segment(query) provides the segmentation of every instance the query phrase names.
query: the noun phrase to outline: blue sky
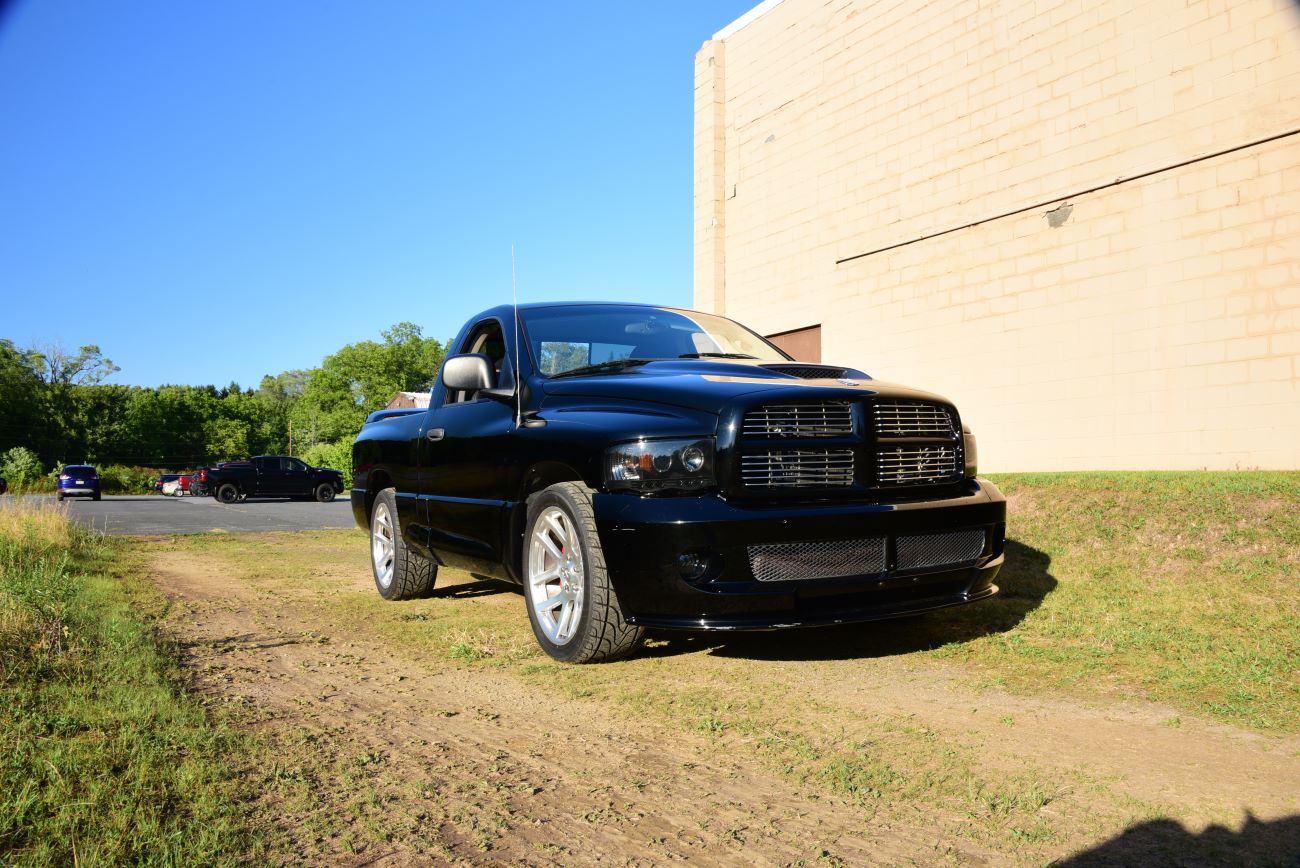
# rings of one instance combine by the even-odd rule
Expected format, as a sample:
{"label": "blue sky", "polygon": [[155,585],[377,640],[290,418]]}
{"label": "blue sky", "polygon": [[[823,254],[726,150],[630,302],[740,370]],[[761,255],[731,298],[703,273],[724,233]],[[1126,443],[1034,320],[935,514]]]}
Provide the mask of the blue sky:
{"label": "blue sky", "polygon": [[472,312],[511,298],[510,244],[516,246],[520,300],[625,299],[687,306],[691,304],[693,55],[702,42],[758,0],[655,0],[651,2],[352,2],[207,3],[0,1],[0,335],[20,345],[95,343],[123,369],[110,382],[256,385],[262,375],[318,365],[324,355],[406,319],[445,341]]}

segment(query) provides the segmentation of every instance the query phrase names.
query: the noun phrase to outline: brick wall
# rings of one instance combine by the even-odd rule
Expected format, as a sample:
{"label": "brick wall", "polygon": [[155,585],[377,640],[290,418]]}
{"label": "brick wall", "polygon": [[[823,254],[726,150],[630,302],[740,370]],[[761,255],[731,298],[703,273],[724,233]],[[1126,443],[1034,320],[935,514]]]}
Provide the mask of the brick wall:
{"label": "brick wall", "polygon": [[1300,467],[1300,134],[1300,72],[1300,3],[1253,0],[1151,3],[954,0],[923,5],[845,0],[786,0],[733,34],[704,44],[696,65],[696,306],[724,312],[768,334],[821,321],[824,358],[948,395],[978,432],[985,469]]}

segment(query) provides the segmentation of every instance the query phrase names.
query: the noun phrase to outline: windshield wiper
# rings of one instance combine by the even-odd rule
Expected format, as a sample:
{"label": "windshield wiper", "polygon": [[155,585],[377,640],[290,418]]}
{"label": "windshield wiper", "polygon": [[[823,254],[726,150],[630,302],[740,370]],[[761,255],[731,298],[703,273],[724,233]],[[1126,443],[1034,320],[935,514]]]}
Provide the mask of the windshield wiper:
{"label": "windshield wiper", "polygon": [[551,379],[563,377],[600,373],[611,373],[623,370],[629,367],[655,361],[657,359],[643,358],[621,358],[584,366],[567,370],[551,375]]}
{"label": "windshield wiper", "polygon": [[757,359],[758,357],[752,355],[740,353],[708,352],[700,352],[698,353],[689,353],[681,354],[678,358],[713,358],[736,359]]}

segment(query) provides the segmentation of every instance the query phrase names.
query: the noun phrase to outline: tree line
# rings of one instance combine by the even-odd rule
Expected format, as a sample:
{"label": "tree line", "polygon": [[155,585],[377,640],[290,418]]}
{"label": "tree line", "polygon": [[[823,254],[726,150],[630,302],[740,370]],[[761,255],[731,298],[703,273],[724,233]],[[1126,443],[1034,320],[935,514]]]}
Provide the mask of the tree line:
{"label": "tree line", "polygon": [[257,387],[200,385],[126,386],[103,382],[120,369],[95,345],[83,346],[74,354],[55,347],[18,348],[10,339],[0,339],[0,474],[19,487],[40,488],[42,479],[65,464],[91,463],[102,468],[137,469],[140,473],[104,473],[106,483],[121,477],[120,489],[135,489],[156,471],[188,469],[255,454],[294,454],[315,465],[336,467],[350,477],[350,445],[368,413],[385,405],[397,391],[429,391],[443,360],[446,347],[436,339],[424,337],[420,326],[404,321],[382,332],[382,340],[351,343],[325,358],[319,367],[264,376]]}

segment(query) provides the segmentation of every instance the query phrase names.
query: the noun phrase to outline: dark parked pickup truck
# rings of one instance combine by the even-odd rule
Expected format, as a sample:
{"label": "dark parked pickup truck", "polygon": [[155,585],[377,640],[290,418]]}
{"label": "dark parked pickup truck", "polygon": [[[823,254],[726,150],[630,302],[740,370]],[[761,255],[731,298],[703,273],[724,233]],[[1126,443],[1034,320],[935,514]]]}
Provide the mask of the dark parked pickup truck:
{"label": "dark parked pickup truck", "polygon": [[913,614],[991,597],[1003,558],[1006,501],[994,485],[976,477],[975,443],[953,404],[933,394],[875,381],[859,370],[795,362],[756,333],[720,316],[650,306],[588,303],[498,307],[471,320],[459,334],[435,384],[428,409],[374,412],[354,443],[352,505],[357,523],[370,532],[373,574],[381,596],[397,600],[429,594],[440,564],[520,583],[536,639],[552,658],[574,662],[609,660],[635,651],[646,627],[700,630],[766,629],[865,621]]}
{"label": "dark parked pickup truck", "polygon": [[248,460],[226,462],[214,468],[204,468],[198,472],[200,489],[224,503],[232,503],[250,496],[271,497],[313,498],[321,502],[331,502],[344,488],[341,471],[332,469],[311,467],[299,459],[286,456],[256,456]]}

